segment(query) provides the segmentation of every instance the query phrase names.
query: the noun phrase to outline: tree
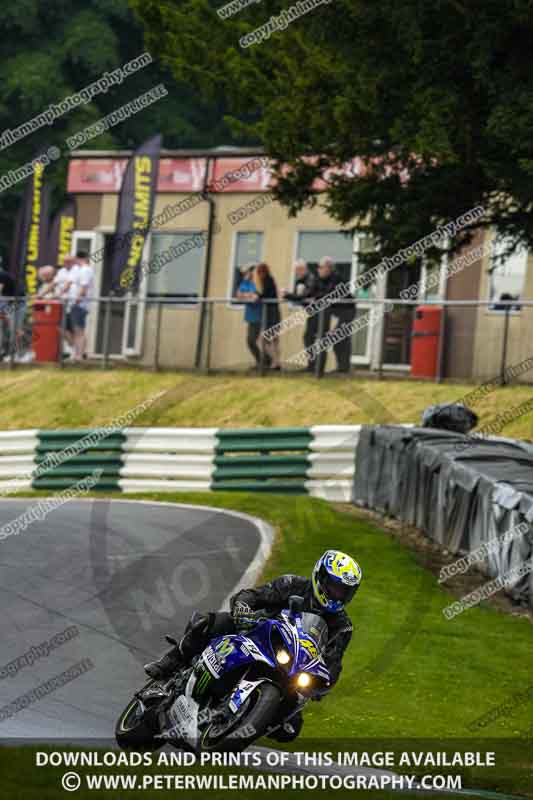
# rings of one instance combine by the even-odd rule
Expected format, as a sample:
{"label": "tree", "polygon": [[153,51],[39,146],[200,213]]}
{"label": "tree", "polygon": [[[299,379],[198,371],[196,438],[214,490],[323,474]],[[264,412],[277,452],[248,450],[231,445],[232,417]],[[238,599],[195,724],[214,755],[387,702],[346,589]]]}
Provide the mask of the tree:
{"label": "tree", "polygon": [[[127,0],[94,0],[89,4],[81,0],[45,2],[38,0],[18,0],[0,7],[2,79],[0,86],[0,136],[7,130],[13,130],[100,78],[106,71],[111,72],[143,53],[145,49],[142,26],[128,7]],[[65,193],[68,158],[67,138],[161,83],[169,90],[167,96],[92,140],[86,146],[91,149],[132,149],[155,132],[162,132],[165,147],[208,147],[231,139],[229,130],[223,121],[224,110],[219,102],[202,103],[190,86],[176,82],[170,72],[157,62],[157,45],[152,52],[153,62],[103,93],[94,96],[91,102],[77,107],[14,143],[0,148],[0,177],[24,165],[53,145],[61,150],[62,158],[46,167],[45,178],[53,188],[53,210],[63,203]],[[9,251],[14,215],[24,188],[24,180],[0,192],[0,230],[2,253],[5,259]]]}
{"label": "tree", "polygon": [[[230,109],[228,120],[235,132],[257,138],[276,162],[279,184],[274,192],[292,214],[320,200],[343,227],[365,219],[383,254],[390,255],[431,233],[437,227],[482,204],[487,213],[480,225],[492,225],[515,242],[533,246],[533,20],[531,0],[433,0],[332,0],[302,15],[264,41],[243,48],[241,38],[290,6],[277,0],[252,5],[223,20],[210,0],[129,0],[145,27],[148,47],[157,45],[159,56],[177,78],[197,88],[206,100],[217,100]],[[317,196],[311,184],[325,167],[338,167],[357,155],[367,168],[364,175],[331,178],[327,193]]]}

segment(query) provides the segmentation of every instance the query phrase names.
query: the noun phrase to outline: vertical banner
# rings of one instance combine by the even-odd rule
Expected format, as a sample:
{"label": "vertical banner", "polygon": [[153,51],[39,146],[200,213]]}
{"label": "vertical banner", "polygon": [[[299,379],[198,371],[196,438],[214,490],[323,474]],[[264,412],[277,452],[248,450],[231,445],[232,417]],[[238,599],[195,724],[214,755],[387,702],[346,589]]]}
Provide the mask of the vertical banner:
{"label": "vertical banner", "polygon": [[46,258],[47,264],[60,268],[64,266],[64,257],[70,254],[73,234],[75,227],[75,214],[76,208],[74,200],[69,200],[64,205],[56,214],[52,223],[47,243]]}
{"label": "vertical banner", "polygon": [[27,207],[26,196],[25,192],[15,217],[15,223],[10,253],[9,266],[9,273],[15,281],[16,287],[16,295],[23,294],[23,287],[19,284],[23,283],[20,277],[22,273],[21,265],[24,259],[23,250],[27,236],[26,230],[27,224],[27,216],[29,218],[26,212]]}
{"label": "vertical banner", "polygon": [[144,244],[150,227],[158,182],[161,135],[158,134],[145,142],[137,149],[129,161],[124,173],[118,205],[114,247],[111,262],[111,290],[117,293],[132,287],[137,283],[139,266],[141,261]]}
{"label": "vertical banner", "polygon": [[38,268],[46,263],[47,238],[48,234],[49,190],[44,183],[44,165],[36,160],[33,175],[27,180],[21,206],[17,215],[15,227],[15,236],[12,246],[10,266],[10,271],[16,281],[17,295],[25,295],[29,298],[36,294],[38,286],[37,272]]}

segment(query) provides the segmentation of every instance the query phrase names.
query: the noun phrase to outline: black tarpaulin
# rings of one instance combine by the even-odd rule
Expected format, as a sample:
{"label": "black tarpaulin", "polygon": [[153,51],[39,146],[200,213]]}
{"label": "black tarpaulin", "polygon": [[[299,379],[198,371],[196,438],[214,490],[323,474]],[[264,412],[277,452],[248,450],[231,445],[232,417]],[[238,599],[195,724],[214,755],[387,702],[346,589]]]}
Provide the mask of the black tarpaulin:
{"label": "black tarpaulin", "polygon": [[488,546],[488,553],[479,565],[488,576],[508,579],[507,592],[516,600],[533,604],[533,580],[531,572],[517,576],[513,574],[533,558],[533,446],[508,439],[483,439],[437,429],[395,426],[362,426],[357,449],[353,496],[355,504],[390,515],[418,528],[453,553],[471,553],[483,545]]}

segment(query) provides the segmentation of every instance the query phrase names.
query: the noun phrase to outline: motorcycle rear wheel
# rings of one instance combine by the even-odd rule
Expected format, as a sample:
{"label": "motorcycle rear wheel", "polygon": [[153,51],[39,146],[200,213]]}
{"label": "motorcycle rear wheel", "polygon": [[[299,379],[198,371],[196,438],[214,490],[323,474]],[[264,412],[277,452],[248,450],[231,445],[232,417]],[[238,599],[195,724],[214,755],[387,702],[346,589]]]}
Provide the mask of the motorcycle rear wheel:
{"label": "motorcycle rear wheel", "polygon": [[237,720],[235,726],[228,728],[221,734],[217,734],[217,723],[210,723],[204,730],[199,741],[199,751],[229,751],[238,752],[243,750],[264,734],[276,716],[281,698],[281,690],[270,682],[264,682],[255,688],[249,698],[250,706],[246,713]]}

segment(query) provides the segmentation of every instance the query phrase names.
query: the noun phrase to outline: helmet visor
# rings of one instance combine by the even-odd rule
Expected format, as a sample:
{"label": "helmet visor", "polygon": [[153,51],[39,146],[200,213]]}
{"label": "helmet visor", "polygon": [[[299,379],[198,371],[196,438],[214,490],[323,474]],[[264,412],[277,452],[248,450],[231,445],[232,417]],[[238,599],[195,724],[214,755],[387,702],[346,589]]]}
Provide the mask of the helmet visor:
{"label": "helmet visor", "polygon": [[329,599],[338,602],[345,604],[349,603],[357,590],[358,585],[349,586],[341,582],[334,579],[324,570],[319,577],[320,584],[323,591]]}

